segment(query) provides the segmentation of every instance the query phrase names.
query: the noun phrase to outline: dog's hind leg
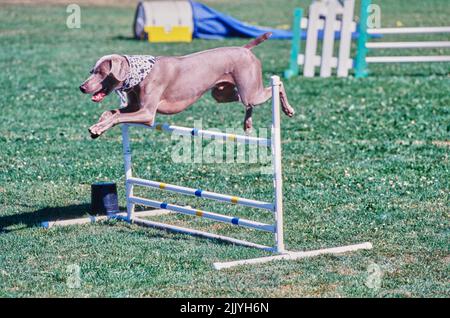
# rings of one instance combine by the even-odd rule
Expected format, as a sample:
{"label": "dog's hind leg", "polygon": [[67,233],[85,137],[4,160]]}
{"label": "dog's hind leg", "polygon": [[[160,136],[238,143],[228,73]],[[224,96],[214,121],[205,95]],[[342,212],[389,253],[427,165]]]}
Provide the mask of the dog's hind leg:
{"label": "dog's hind leg", "polygon": [[[267,87],[260,90],[259,90],[257,94],[253,95],[251,99],[249,101],[254,105],[258,105],[264,103],[272,97],[272,91],[271,87]],[[295,113],[294,109],[292,107],[289,102],[284,88],[284,85],[281,81],[280,90],[280,96],[279,96],[281,103],[282,110],[287,116],[292,117]]]}
{"label": "dog's hind leg", "polygon": [[[250,105],[254,106],[257,105],[262,104],[271,98],[272,92],[271,87],[264,87],[261,70],[261,65],[259,61],[255,59],[245,67],[237,69],[233,75],[233,79],[236,84],[237,90],[242,102],[246,107]],[[280,88],[280,97],[282,110],[287,116],[292,117],[295,112],[289,103],[283,84],[281,81]]]}
{"label": "dog's hind leg", "polygon": [[295,114],[295,110],[293,108],[290,104],[288,100],[286,92],[284,86],[283,82],[280,81],[280,97],[282,109],[285,114],[290,117],[291,117]]}

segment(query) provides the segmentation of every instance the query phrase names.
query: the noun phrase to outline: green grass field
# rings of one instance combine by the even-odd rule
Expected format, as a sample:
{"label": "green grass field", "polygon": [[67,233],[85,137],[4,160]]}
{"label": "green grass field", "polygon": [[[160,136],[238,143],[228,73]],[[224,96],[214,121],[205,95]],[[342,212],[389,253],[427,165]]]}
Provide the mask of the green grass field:
{"label": "green grass field", "polygon": [[[61,297],[441,297],[449,297],[449,234],[450,64],[374,65],[370,78],[362,79],[308,79],[297,77],[285,82],[287,93],[297,113],[293,119],[282,116],[285,229],[287,249],[305,250],[371,241],[375,249],[348,254],[216,271],[212,267],[212,262],[257,257],[266,253],[241,247],[115,222],[44,230],[37,225],[41,221],[86,215],[89,211],[90,183],[103,180],[115,181],[119,184],[120,205],[124,207],[123,169],[120,130],[117,126],[97,140],[91,140],[87,130],[104,110],[117,107],[117,97],[111,96],[98,106],[79,92],[78,87],[88,74],[89,69],[100,56],[112,53],[166,55],[178,55],[214,47],[245,44],[245,39],[218,41],[195,40],[192,44],[151,44],[130,38],[135,6],[81,6],[82,29],[67,29],[66,24],[66,7],[61,5],[0,5],[0,210],[0,297],[54,296]],[[271,177],[259,173],[258,164],[173,164],[170,158],[172,143],[169,135],[135,129],[132,135],[137,176],[263,200],[271,200]],[[450,25],[450,7],[447,0],[380,0],[383,26]],[[250,23],[277,27],[291,24],[291,11],[297,4],[305,8],[310,1],[213,0],[204,2]],[[240,104],[216,104],[208,94],[184,113],[158,120],[189,127],[199,118],[207,128],[241,127],[243,108]],[[254,50],[263,63],[264,78],[267,83],[271,74],[281,74],[288,65],[290,42],[272,40]],[[151,196],[229,214],[270,221],[268,213],[164,193],[150,190]],[[272,236],[222,224],[184,217],[164,216],[170,222],[267,243]],[[81,267],[81,287],[73,289],[67,286],[67,267],[75,264]],[[270,123],[270,103],[255,110],[254,127],[267,127]],[[377,264],[382,272],[381,288],[369,288],[370,264]],[[450,52],[436,49],[435,54]]]}

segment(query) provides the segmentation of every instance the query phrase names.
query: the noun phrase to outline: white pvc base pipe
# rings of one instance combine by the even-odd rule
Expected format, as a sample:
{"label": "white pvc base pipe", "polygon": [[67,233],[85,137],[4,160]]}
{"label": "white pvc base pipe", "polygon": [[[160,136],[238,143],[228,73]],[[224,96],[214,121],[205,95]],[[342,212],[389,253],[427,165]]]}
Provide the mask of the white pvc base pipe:
{"label": "white pvc base pipe", "polygon": [[369,242],[359,244],[337,247],[310,251],[294,252],[287,252],[284,254],[272,256],[243,260],[234,261],[226,262],[217,262],[213,264],[214,268],[218,270],[244,265],[251,265],[264,263],[273,261],[278,260],[294,260],[304,258],[317,256],[327,254],[339,254],[363,249],[367,250],[372,249],[373,245]]}
{"label": "white pvc base pipe", "polygon": [[[50,228],[54,226],[63,226],[78,225],[97,222],[106,220],[114,218],[118,216],[124,217],[128,214],[126,212],[117,213],[110,216],[111,215],[90,216],[81,218],[61,220],[41,222],[41,226],[45,228]],[[147,217],[165,215],[171,213],[169,210],[158,209],[156,210],[150,210],[146,211],[136,212],[136,215],[143,217]]]}

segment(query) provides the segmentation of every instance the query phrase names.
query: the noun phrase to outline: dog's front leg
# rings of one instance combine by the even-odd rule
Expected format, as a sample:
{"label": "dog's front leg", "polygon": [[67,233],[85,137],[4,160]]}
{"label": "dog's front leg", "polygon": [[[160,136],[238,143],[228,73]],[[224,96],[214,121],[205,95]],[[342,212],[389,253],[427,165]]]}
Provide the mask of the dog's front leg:
{"label": "dog's front leg", "polygon": [[139,109],[140,108],[135,105],[131,104],[127,106],[119,109],[110,110],[103,112],[98,121],[98,123],[99,123],[110,118],[110,117],[119,112],[124,113],[129,113],[138,111]]}
{"label": "dog's front leg", "polygon": [[244,121],[244,130],[246,134],[250,134],[250,133],[252,129],[252,118],[253,106],[251,105],[247,106],[246,105],[246,109]]}
{"label": "dog's front leg", "polygon": [[90,127],[89,130],[92,138],[97,138],[107,130],[118,124],[125,123],[137,123],[141,124],[152,125],[154,121],[154,113],[153,113],[146,109],[141,109],[137,111],[133,112],[127,112],[126,109],[118,109],[107,118]]}
{"label": "dog's front leg", "polygon": [[119,110],[109,110],[104,112],[103,112],[98,121],[98,123],[103,121],[111,117],[114,113],[118,111]]}

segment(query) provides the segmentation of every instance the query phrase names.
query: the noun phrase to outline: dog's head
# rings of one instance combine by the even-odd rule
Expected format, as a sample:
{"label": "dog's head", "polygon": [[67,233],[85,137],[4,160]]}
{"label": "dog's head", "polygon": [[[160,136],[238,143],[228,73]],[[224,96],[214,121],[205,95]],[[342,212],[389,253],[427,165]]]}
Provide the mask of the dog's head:
{"label": "dog's head", "polygon": [[116,88],[120,87],[127,77],[129,70],[129,66],[125,57],[115,54],[102,57],[96,63],[94,67],[90,72],[90,76],[86,80],[80,87],[81,92],[92,95],[92,101],[99,102]]}

